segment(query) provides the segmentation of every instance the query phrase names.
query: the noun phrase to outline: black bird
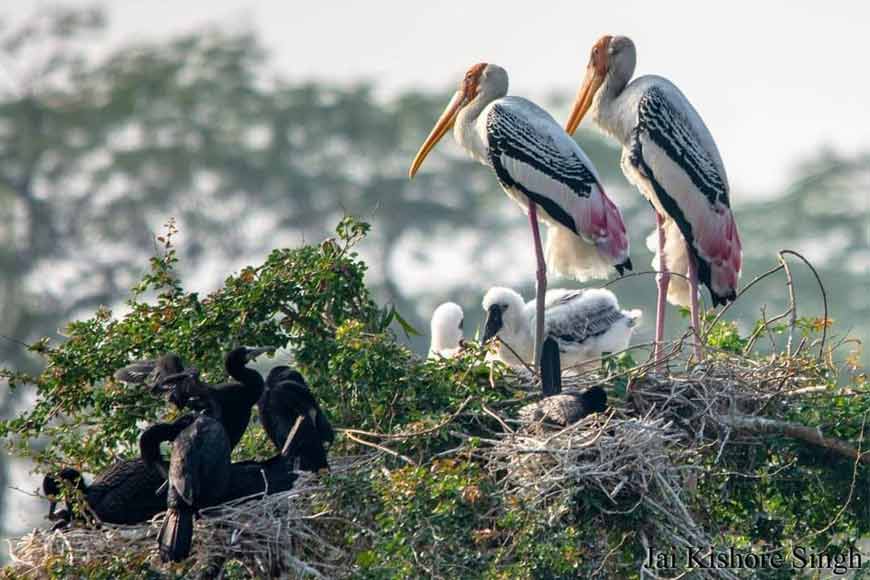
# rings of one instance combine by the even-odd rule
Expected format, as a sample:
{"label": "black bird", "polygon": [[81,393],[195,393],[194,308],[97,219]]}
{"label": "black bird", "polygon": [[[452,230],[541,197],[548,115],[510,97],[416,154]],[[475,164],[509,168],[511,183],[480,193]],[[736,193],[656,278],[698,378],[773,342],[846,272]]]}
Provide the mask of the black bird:
{"label": "black bird", "polygon": [[[85,484],[80,472],[72,468],[65,468],[56,475],[46,475],[43,481],[43,491],[50,499],[49,520],[61,520],[55,525],[55,529],[65,526],[77,515],[86,519],[95,516],[101,522],[115,524],[137,524],[148,520],[166,508],[166,492],[157,493],[164,480],[160,472],[146,465],[140,458],[115,463],[101,474],[89,485]],[[55,513],[57,500],[62,488],[62,481],[67,483],[67,494],[74,490],[81,493],[86,505],[86,514],[75,514],[73,502],[66,500],[66,510]]]}
{"label": "black bird", "polygon": [[[334,440],[335,436],[332,426],[311,392],[305,380],[300,373],[286,366],[276,366],[270,372],[266,381],[266,388],[258,404],[260,419],[265,431],[275,446],[284,456],[300,458],[300,469],[308,471],[318,471],[328,469],[327,450]],[[289,435],[295,430],[293,437],[288,441]]]}
{"label": "black bird", "polygon": [[113,376],[116,380],[133,384],[144,384],[153,389],[159,385],[166,377],[182,372],[185,368],[181,357],[175,353],[171,352],[162,355],[156,359],[147,359],[134,362],[116,371]]}
{"label": "black bird", "polygon": [[525,423],[543,423],[560,427],[565,427],[574,423],[591,414],[603,411],[607,408],[607,394],[601,386],[593,386],[585,391],[581,391],[572,389],[553,395],[544,398],[540,401],[524,407],[520,409],[519,416]]}
{"label": "black bird", "polygon": [[[229,352],[225,357],[225,368],[228,374],[238,381],[212,385],[201,382],[195,369],[187,369],[165,377],[158,389],[167,385],[188,385],[199,392],[208,391],[210,397],[220,409],[220,419],[229,438],[231,449],[237,445],[243,436],[250,422],[251,411],[264,392],[264,382],[261,374],[255,370],[247,368],[247,364],[264,353],[272,352],[275,348],[269,347],[261,348],[239,347]],[[180,407],[187,406],[192,396],[176,386],[170,395],[170,401]],[[195,381],[190,380],[195,374]]]}
{"label": "black bird", "polygon": [[231,467],[229,483],[222,497],[215,503],[220,503],[260,494],[269,495],[291,489],[298,478],[298,474],[293,471],[292,458],[285,457],[279,454],[272,458],[262,461],[245,461],[233,463]]}
{"label": "black bird", "polygon": [[[168,486],[165,517],[158,536],[158,543],[161,560],[177,562],[184,560],[190,554],[193,532],[193,516],[200,508],[217,503],[223,498],[229,485],[231,474],[230,454],[231,450],[227,433],[219,420],[220,409],[207,393],[196,393],[208,406],[206,412],[193,416],[188,416],[171,424],[156,424],[147,431],[151,440],[173,438],[171,457],[168,467],[158,452],[155,457],[153,446],[149,449],[143,447],[143,459],[157,468],[167,480]],[[187,417],[193,417],[186,426]]]}

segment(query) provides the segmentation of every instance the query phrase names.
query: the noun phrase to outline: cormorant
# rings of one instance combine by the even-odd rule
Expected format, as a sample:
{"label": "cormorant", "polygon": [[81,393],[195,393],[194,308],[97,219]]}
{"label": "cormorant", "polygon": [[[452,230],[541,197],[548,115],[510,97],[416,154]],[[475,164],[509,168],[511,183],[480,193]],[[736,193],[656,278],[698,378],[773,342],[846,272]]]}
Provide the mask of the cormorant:
{"label": "cormorant", "polygon": [[46,475],[43,481],[43,491],[51,500],[49,515],[49,520],[60,520],[55,528],[63,527],[74,518],[74,507],[68,496],[65,510],[55,513],[57,498],[60,494],[62,482],[67,482],[69,486],[68,493],[75,489],[81,493],[86,503],[88,513],[80,515],[88,520],[90,516],[95,516],[101,522],[116,524],[136,524],[146,521],[166,508],[166,492],[157,493],[164,480],[160,472],[146,465],[140,458],[115,463],[101,474],[90,485],[86,485],[79,471],[72,468],[65,468],[56,475]]}
{"label": "cormorant", "polygon": [[159,550],[162,561],[182,561],[190,555],[193,532],[193,518],[198,509],[221,501],[229,485],[231,475],[230,452],[230,442],[223,426],[219,420],[221,410],[208,394],[195,393],[209,406],[206,411],[195,416],[186,427],[183,421],[170,424],[156,424],[147,431],[153,439],[173,438],[171,457],[168,469],[159,452],[155,458],[153,445],[148,452],[143,446],[143,459],[163,473],[168,482],[167,509],[158,537]]}
{"label": "cormorant", "polygon": [[523,407],[519,412],[520,419],[527,423],[541,423],[564,427],[572,424],[591,414],[603,411],[607,408],[607,394],[601,386],[594,386],[582,392],[572,389],[544,398],[540,401]]}
{"label": "cormorant", "polygon": [[[239,381],[213,385],[200,382],[196,369],[187,369],[164,378],[160,386],[171,385],[192,385],[200,391],[207,389],[211,398],[220,409],[220,419],[229,438],[231,449],[239,443],[248,426],[252,408],[257,403],[264,391],[264,382],[260,373],[245,366],[261,354],[273,351],[272,347],[259,348],[239,347],[226,354],[225,361],[225,368],[228,374]],[[175,387],[170,397],[171,401],[180,407],[186,406],[192,396]],[[196,377],[194,382],[189,381],[192,377]]]}
{"label": "cormorant", "polygon": [[[327,448],[334,441],[335,435],[330,423],[317,402],[304,379],[300,373],[286,366],[276,366],[270,372],[266,381],[266,388],[258,404],[261,422],[267,434],[277,449],[287,456],[298,457],[300,461],[300,470],[317,471],[328,469]],[[288,445],[288,437],[295,427],[296,431]],[[299,417],[303,420],[296,426]]]}
{"label": "cormorant", "polygon": [[167,377],[181,372],[185,369],[181,357],[175,353],[171,352],[162,355],[156,359],[147,359],[134,362],[116,371],[113,376],[116,380],[133,384],[144,384],[153,389],[159,385]]}

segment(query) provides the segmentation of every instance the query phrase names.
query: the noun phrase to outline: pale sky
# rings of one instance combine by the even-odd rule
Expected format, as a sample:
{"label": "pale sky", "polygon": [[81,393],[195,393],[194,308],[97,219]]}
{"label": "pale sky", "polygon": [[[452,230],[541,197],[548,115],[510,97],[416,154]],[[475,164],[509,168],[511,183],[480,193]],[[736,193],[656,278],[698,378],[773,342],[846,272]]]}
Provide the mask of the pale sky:
{"label": "pale sky", "polygon": [[[112,29],[108,45],[163,36],[212,24],[256,30],[271,51],[277,71],[290,79],[372,80],[388,94],[398,89],[421,86],[442,89],[455,83],[471,64],[482,61],[498,63],[510,72],[512,93],[538,100],[555,92],[574,93],[579,85],[591,44],[603,33],[625,34],[633,38],[638,48],[638,74],[655,73],[668,77],[680,87],[703,116],[718,143],[736,197],[767,194],[787,184],[792,168],[827,146],[847,155],[870,147],[866,28],[870,11],[863,2],[732,1],[715,3],[658,1],[566,2],[386,2],[197,0],[181,2],[166,0],[115,0],[108,3]],[[20,0],[0,8],[0,14],[14,17],[53,3]],[[567,111],[552,111],[560,120]]]}
{"label": "pale sky", "polygon": [[[847,155],[870,148],[868,53],[866,25],[870,11],[864,2],[729,1],[725,2],[608,1],[403,2],[188,0],[115,0],[108,2],[111,30],[107,38],[94,40],[98,51],[130,42],[155,39],[213,24],[257,32],[271,53],[274,70],[290,80],[373,81],[387,96],[401,89],[420,87],[442,89],[455,84],[471,63],[494,62],[509,70],[512,94],[539,100],[556,92],[575,94],[592,44],[601,34],[623,34],[633,38],[638,48],[638,73],[664,75],[676,83],[695,105],[717,141],[731,181],[735,203],[743,196],[767,195],[785,186],[795,167],[827,146]],[[14,496],[10,524],[23,528],[45,505],[19,494]],[[13,20],[56,3],[20,0],[0,5],[0,16]],[[33,487],[32,478],[18,472],[17,483],[26,489]],[[551,111],[561,121],[568,111]]]}

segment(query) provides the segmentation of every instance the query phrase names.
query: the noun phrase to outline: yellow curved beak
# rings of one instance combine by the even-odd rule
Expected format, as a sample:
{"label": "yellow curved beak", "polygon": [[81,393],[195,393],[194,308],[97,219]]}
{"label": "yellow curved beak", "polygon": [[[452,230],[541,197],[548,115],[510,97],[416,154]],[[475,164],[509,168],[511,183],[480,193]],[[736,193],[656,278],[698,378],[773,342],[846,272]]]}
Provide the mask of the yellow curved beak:
{"label": "yellow curved beak", "polygon": [[570,135],[574,133],[592,104],[594,97],[604,80],[604,75],[597,73],[595,67],[591,65],[587,68],[587,73],[574,104],[573,108],[565,127],[566,132]]}
{"label": "yellow curved beak", "polygon": [[428,154],[448,131],[452,128],[459,111],[462,107],[465,101],[465,94],[463,90],[457,90],[427,138],[416,155],[409,170],[409,178],[412,180]]}

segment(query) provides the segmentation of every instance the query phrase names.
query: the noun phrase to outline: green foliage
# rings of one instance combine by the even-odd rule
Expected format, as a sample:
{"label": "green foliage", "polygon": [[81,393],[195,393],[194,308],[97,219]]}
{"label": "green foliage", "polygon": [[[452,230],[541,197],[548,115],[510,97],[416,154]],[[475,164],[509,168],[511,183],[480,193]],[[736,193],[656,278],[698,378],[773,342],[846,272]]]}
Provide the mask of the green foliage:
{"label": "green foliage", "polygon": [[[644,552],[638,534],[654,515],[634,508],[638,498],[622,494],[613,499],[596,489],[572,489],[570,506],[546,502],[533,507],[502,491],[502,474],[489,470],[477,454],[481,441],[502,428],[482,407],[524,397],[512,391],[499,366],[483,365],[484,351],[471,343],[458,358],[422,360],[397,341],[394,332],[405,332],[399,312],[375,305],[365,285],[366,266],[355,250],[369,231],[369,225],[346,217],[336,228],[336,236],[316,245],[273,251],[261,266],[247,267],[226,279],[223,287],[205,297],[186,291],[178,273],[174,223],[158,238],[160,249],[119,316],[103,308],[92,317],[68,324],[64,343],[42,340],[32,349],[45,359],[45,371],[38,376],[3,370],[10,385],[33,384],[38,395],[34,406],[18,418],[0,423],[0,432],[18,455],[33,455],[43,469],[69,463],[94,473],[118,457],[134,454],[141,426],[164,415],[166,403],[141,389],[115,383],[112,371],[132,360],[175,350],[213,381],[223,380],[222,354],[236,344],[287,346],[337,426],[353,428],[332,453],[358,452],[373,431],[394,437],[385,441],[393,452],[373,468],[330,475],[314,510],[340,515],[327,533],[351,554],[356,577],[375,579],[418,577],[424,575],[477,578],[575,578],[601,573],[615,577],[635,577]],[[781,437],[772,437],[766,446],[727,445],[721,453],[698,456],[698,477],[690,497],[692,509],[715,523],[722,546],[788,548],[797,544],[844,549],[870,531],[870,469]],[[809,383],[828,386],[823,396],[793,402],[772,400],[782,416],[797,423],[818,426],[828,435],[861,442],[870,406],[865,375],[854,372],[847,388],[830,364],[807,358],[783,359]],[[97,577],[156,577],[148,562],[135,554],[119,554],[111,561],[74,566],[59,560],[46,565],[48,577],[81,574]],[[631,354],[605,357],[603,368],[613,400],[619,402],[638,371]],[[724,352],[744,351],[756,329],[745,337],[733,323],[721,321],[709,330],[708,345]],[[259,427],[249,430],[236,453],[246,458],[273,452]],[[823,323],[809,319],[799,324],[812,339]],[[47,441],[45,448],[34,452],[37,439]]]}

